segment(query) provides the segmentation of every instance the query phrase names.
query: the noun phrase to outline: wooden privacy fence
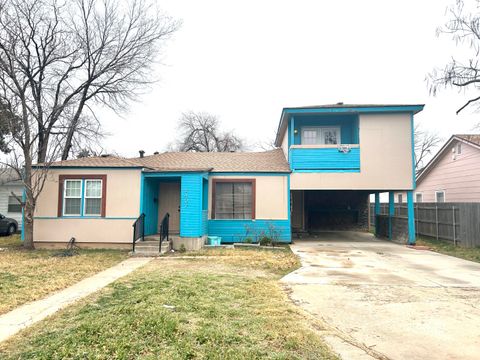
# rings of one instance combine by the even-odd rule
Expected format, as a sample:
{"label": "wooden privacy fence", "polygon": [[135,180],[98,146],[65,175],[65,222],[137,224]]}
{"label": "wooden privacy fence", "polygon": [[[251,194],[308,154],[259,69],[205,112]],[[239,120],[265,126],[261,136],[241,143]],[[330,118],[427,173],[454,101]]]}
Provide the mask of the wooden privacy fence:
{"label": "wooden privacy fence", "polygon": [[[467,247],[471,247],[480,246],[480,203],[414,203],[415,215],[416,235],[425,236],[451,241],[455,245],[461,245]],[[407,205],[404,203],[401,204],[395,203],[395,217],[407,217]],[[380,207],[380,213],[384,215],[388,215],[388,203],[382,203]],[[370,205],[370,224],[375,224],[374,219],[374,204]]]}

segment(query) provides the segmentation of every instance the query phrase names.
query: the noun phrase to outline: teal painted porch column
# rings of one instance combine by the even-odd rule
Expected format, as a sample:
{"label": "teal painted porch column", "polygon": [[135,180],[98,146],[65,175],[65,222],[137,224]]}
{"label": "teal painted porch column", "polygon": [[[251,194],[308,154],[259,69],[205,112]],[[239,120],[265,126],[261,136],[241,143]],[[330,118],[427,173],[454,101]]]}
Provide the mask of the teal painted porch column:
{"label": "teal painted porch column", "polygon": [[411,191],[407,191],[407,201],[408,223],[408,244],[411,245],[415,245],[416,241],[415,221],[414,214],[414,206],[413,195],[413,191],[409,190]]}
{"label": "teal painted porch column", "polygon": [[203,230],[204,230],[202,218],[203,211],[202,206],[203,184],[203,173],[189,173],[181,175],[180,217],[180,237],[199,237],[203,235]]}
{"label": "teal painted porch column", "polygon": [[394,216],[395,212],[394,203],[395,205],[394,192],[390,191],[389,194],[389,213],[388,211],[389,217],[389,239],[392,240],[392,217]]}
{"label": "teal painted porch column", "polygon": [[378,226],[377,215],[381,214],[380,213],[380,193],[376,192],[378,193],[375,193],[375,205],[374,209],[375,219],[375,236],[378,236]]}

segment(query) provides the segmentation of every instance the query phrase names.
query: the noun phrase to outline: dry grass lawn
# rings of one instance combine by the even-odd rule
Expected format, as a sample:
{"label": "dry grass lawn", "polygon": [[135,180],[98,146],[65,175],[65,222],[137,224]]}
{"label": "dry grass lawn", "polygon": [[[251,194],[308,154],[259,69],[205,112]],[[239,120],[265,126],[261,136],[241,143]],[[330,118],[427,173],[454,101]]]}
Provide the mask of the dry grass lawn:
{"label": "dry grass lawn", "polygon": [[22,304],[42,298],[51,293],[69,286],[87,277],[116,264],[127,256],[127,251],[105,250],[79,250],[77,255],[71,256],[59,256],[64,252],[57,250],[40,250],[28,251],[23,249],[18,235],[6,237],[0,237],[0,314],[7,312]]}
{"label": "dry grass lawn", "polygon": [[336,359],[312,325],[312,320],[290,302],[278,282],[281,274],[298,267],[298,259],[289,251],[230,250],[207,250],[196,253],[197,257],[165,257],[154,260],[145,267],[71,307],[20,333],[0,346],[0,358],[5,359],[200,359]]}

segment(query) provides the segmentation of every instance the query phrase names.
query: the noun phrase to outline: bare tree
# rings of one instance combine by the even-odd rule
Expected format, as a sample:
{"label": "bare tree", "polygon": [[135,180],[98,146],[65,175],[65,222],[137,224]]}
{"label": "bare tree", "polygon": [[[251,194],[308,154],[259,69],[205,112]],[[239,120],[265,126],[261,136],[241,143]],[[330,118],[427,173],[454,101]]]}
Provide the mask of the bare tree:
{"label": "bare tree", "polygon": [[[102,134],[95,113],[95,107],[105,106],[116,111],[125,110],[130,100],[136,100],[143,90],[154,81],[152,67],[160,52],[162,45],[178,27],[178,23],[163,15],[147,0],[0,0],[0,99],[4,112],[11,115],[3,117],[7,125],[7,143],[11,153],[4,162],[21,174],[24,181],[26,192],[26,201],[24,205],[25,223],[25,246],[33,249],[33,217],[36,201],[42,189],[51,162],[58,159],[67,159],[71,153],[85,144],[97,141]],[[34,169],[33,163],[41,163],[42,167]]]}
{"label": "bare tree", "polygon": [[[455,56],[441,69],[434,69],[427,77],[431,94],[435,96],[440,89],[445,88],[456,88],[460,91],[472,90],[478,92],[480,88],[480,0],[456,0],[455,4],[446,9],[449,16],[448,21],[441,27],[437,28],[437,35],[443,34],[451,36],[458,46],[466,46],[470,55],[463,58]],[[467,107],[476,103],[480,100],[480,96],[474,95],[458,108],[457,114]]]}
{"label": "bare tree", "polygon": [[438,146],[442,140],[437,133],[422,129],[417,123],[414,130],[415,136],[414,146],[415,154],[415,170],[417,174],[422,170],[425,165],[425,163],[432,154],[432,153]]}
{"label": "bare tree", "polygon": [[180,130],[181,136],[180,140],[170,148],[177,151],[208,152],[229,152],[242,150],[245,142],[231,131],[223,132],[219,130],[219,121],[216,116],[206,113],[196,113],[191,111],[182,114],[178,126]]}

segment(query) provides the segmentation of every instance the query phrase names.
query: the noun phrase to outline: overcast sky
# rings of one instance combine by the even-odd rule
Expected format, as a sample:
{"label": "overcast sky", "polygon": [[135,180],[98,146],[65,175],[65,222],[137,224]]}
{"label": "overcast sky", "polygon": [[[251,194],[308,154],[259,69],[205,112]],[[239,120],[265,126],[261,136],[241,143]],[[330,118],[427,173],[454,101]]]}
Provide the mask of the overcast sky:
{"label": "overcast sky", "polygon": [[115,151],[124,156],[137,156],[139,149],[143,149],[149,154],[156,150],[161,151],[177,136],[175,125],[182,112],[190,110],[210,112],[219,116],[224,129],[233,130],[253,145],[274,135],[283,107],[335,103],[426,103],[425,110],[415,117],[424,127],[436,130],[445,140],[453,133],[471,132],[479,116],[470,109],[458,117],[454,111],[464,103],[465,95],[448,89],[435,98],[429,95],[425,77],[435,66],[443,66],[456,51],[455,45],[448,37],[436,37],[436,28],[446,21],[445,8],[455,0],[358,1],[354,0],[319,1],[309,0],[283,1],[276,0],[248,1],[166,0],[158,3],[167,14],[183,21],[183,25],[164,49],[163,62],[156,70],[161,80],[137,103],[132,104],[129,112],[122,117],[106,112],[100,113],[109,135],[104,144],[107,151]]}

